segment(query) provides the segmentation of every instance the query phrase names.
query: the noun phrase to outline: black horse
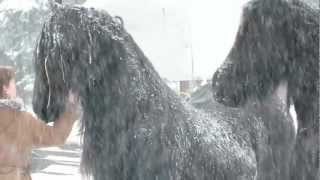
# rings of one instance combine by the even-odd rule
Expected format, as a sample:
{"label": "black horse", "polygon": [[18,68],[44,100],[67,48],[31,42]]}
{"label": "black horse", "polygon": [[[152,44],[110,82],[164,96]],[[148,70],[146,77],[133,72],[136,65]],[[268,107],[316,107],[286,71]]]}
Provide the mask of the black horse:
{"label": "black horse", "polygon": [[[35,52],[35,70],[36,76],[33,102],[34,110],[43,120],[52,121],[64,111],[64,103],[69,90],[75,91],[79,96],[83,111],[83,116],[81,120],[83,136],[82,172],[87,175],[92,175],[95,180],[139,180],[166,180],[170,179],[177,180],[212,180],[252,180],[267,177],[271,179],[288,179],[288,173],[287,168],[289,156],[294,140],[294,134],[290,116],[286,112],[286,97],[287,83],[283,80],[274,86],[270,86],[269,90],[265,98],[257,100],[253,97],[253,104],[249,104],[242,110],[235,109],[231,114],[222,106],[214,102],[212,108],[195,108],[182,101],[163,81],[130,35],[126,31],[123,26],[123,21],[112,17],[105,12],[93,9],[65,6],[58,6],[45,24],[40,35]],[[264,168],[259,168],[260,159],[265,161],[277,159],[269,164],[265,163]]]}
{"label": "black horse", "polygon": [[300,1],[268,0],[262,0],[260,1],[252,1],[244,11],[242,22],[233,47],[226,60],[219,70],[214,74],[212,91],[215,99],[219,102],[231,107],[243,107],[253,96],[257,99],[264,99],[270,90],[277,86],[280,80],[287,80],[289,89],[288,94],[288,105],[293,104],[297,112],[298,126],[296,145],[291,167],[291,179],[302,180],[302,179],[315,180],[320,178],[319,165],[319,73],[319,10],[315,9]]}

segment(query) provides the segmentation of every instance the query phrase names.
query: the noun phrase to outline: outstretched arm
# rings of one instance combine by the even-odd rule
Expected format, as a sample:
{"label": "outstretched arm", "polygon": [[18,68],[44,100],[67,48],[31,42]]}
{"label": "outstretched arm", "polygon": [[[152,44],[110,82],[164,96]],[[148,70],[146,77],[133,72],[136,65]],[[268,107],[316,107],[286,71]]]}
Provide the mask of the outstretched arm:
{"label": "outstretched arm", "polygon": [[67,102],[65,111],[58,118],[54,123],[52,127],[46,124],[41,120],[32,116],[31,114],[28,115],[29,127],[31,128],[32,140],[33,146],[41,147],[50,146],[55,146],[64,144],[70,133],[72,129],[74,123],[76,119],[76,115],[75,108],[76,110],[74,95],[70,94]]}

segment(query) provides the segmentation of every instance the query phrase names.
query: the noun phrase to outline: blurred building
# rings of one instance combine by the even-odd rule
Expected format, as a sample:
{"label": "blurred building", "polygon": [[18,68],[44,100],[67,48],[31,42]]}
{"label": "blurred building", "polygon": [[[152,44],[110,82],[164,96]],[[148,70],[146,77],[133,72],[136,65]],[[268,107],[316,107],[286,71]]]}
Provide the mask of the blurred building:
{"label": "blurred building", "polygon": [[200,87],[211,82],[211,80],[204,80],[200,79],[194,80],[185,80],[175,81],[171,81],[167,79],[164,79],[164,80],[169,87],[173,90],[179,95],[183,97],[188,98],[190,95],[192,93],[198,89]]}

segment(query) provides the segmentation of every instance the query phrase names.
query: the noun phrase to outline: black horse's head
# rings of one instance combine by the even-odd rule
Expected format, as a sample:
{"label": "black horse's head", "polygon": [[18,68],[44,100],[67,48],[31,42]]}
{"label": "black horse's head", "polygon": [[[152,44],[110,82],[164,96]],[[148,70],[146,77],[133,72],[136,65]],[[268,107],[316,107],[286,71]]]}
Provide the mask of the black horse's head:
{"label": "black horse's head", "polygon": [[229,106],[236,106],[243,105],[247,102],[248,98],[253,98],[261,100],[278,85],[281,80],[285,80],[289,82],[289,94],[295,93],[305,85],[309,88],[314,89],[318,80],[318,50],[319,36],[318,29],[319,25],[317,11],[298,1],[290,2],[282,0],[260,0],[250,2],[244,10],[242,20],[234,45],[226,60],[223,64],[213,76],[213,92],[214,96],[217,101]]}
{"label": "black horse's head", "polygon": [[108,79],[106,72],[116,71],[117,66],[116,60],[121,60],[121,48],[119,44],[124,33],[121,21],[117,18],[113,18],[105,12],[85,8],[62,6],[55,9],[53,13],[43,27],[39,38],[37,44],[34,56],[35,72],[35,79],[33,103],[34,110],[43,120],[50,121],[54,121],[64,110],[65,101],[70,90],[76,91],[80,95],[86,94],[89,99],[88,94],[95,90],[94,86],[101,85],[106,85],[99,82],[103,76]]}

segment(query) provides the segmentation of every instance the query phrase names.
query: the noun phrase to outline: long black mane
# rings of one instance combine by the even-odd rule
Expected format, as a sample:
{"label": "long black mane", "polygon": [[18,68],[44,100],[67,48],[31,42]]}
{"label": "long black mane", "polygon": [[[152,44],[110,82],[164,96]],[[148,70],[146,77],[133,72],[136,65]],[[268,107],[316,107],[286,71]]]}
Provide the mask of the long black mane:
{"label": "long black mane", "polygon": [[255,0],[248,3],[244,9],[241,23],[234,45],[224,63],[213,76],[213,91],[216,100],[229,106],[241,106],[254,97],[258,99],[262,99],[278,85],[279,81],[285,79],[290,81],[290,89],[298,89],[305,84],[311,89],[315,89],[314,85],[318,78],[315,74],[318,74],[318,50],[317,45],[319,37],[318,28],[319,24],[318,19],[319,12],[298,1],[289,2],[282,0]]}
{"label": "long black mane", "polygon": [[263,100],[279,83],[280,79],[288,81],[288,105],[293,104],[297,113],[298,125],[297,139],[295,153],[292,162],[292,179],[317,179],[319,175],[319,141],[316,140],[319,135],[319,43],[319,21],[320,11],[306,4],[302,1],[268,0],[254,0],[249,3],[244,10],[241,24],[234,45],[224,63],[213,76],[213,84],[212,92],[215,100],[225,105],[233,107],[242,107],[246,104],[250,104],[253,99]]}

